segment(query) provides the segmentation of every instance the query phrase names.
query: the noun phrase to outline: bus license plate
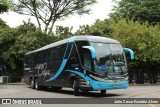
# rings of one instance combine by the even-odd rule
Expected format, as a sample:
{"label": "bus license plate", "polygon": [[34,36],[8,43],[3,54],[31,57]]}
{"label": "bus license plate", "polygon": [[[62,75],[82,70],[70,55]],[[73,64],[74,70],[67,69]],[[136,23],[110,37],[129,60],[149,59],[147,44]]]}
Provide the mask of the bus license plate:
{"label": "bus license plate", "polygon": [[112,84],[112,88],[118,88],[119,85],[118,84],[114,84],[113,86]]}

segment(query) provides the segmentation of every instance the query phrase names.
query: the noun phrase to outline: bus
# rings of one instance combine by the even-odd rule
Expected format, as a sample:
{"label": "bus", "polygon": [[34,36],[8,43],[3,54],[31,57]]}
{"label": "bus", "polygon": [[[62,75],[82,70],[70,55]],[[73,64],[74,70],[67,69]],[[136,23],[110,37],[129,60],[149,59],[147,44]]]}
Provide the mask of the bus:
{"label": "bus", "polygon": [[86,36],[81,36],[74,36],[48,45],[33,51],[25,54],[24,63],[24,81],[28,84],[30,84],[32,89],[39,89],[45,86],[53,88],[55,90],[60,90],[64,87],[68,87],[73,88],[75,96],[80,95],[80,91],[99,91],[102,95],[106,93],[106,90],[119,89],[126,89],[128,86],[128,76],[126,59],[124,51],[129,51],[131,59],[135,58],[132,50],[128,48],[123,48],[117,40],[112,39],[104,37],[96,36]]}

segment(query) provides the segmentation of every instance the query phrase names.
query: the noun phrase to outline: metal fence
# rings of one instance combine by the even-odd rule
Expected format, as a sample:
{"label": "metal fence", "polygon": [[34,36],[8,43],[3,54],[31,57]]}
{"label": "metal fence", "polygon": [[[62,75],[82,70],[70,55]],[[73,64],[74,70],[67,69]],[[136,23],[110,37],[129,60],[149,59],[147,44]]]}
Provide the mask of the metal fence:
{"label": "metal fence", "polygon": [[0,84],[3,85],[8,85],[6,84],[10,83],[10,77],[8,76],[0,76]]}

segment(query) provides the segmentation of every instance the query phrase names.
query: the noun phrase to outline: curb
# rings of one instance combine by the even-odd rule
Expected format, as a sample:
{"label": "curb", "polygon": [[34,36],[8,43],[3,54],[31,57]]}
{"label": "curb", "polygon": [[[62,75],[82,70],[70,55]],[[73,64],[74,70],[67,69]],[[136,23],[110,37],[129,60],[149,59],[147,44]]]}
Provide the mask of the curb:
{"label": "curb", "polygon": [[26,85],[26,84],[22,82],[17,82],[19,83],[8,83],[8,85]]}

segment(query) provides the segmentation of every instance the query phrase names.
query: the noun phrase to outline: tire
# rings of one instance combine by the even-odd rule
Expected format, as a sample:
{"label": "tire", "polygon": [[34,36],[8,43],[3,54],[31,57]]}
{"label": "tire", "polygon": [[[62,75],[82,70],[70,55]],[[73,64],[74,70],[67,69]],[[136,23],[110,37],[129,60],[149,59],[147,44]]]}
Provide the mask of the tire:
{"label": "tire", "polygon": [[38,79],[35,79],[35,84],[34,85],[36,86],[34,86],[36,90],[39,90],[40,88],[38,81]]}
{"label": "tire", "polygon": [[104,95],[106,94],[106,90],[101,90],[101,94]]}
{"label": "tire", "polygon": [[77,80],[74,80],[73,83],[74,95],[77,96],[79,95],[79,91],[78,82]]}
{"label": "tire", "polygon": [[31,78],[31,83],[30,84],[32,89],[36,88],[35,87],[35,83],[34,78]]}

